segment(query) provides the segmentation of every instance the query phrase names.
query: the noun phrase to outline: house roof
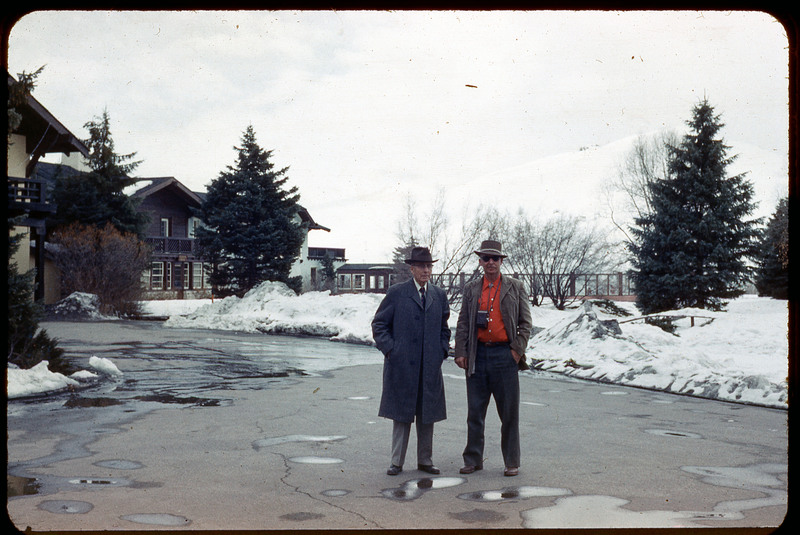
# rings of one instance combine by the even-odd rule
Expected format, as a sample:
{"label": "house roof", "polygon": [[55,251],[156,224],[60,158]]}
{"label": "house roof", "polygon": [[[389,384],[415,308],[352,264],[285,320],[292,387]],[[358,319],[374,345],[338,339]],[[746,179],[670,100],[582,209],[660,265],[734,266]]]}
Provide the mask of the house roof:
{"label": "house roof", "polygon": [[306,208],[302,206],[298,205],[298,214],[302,222],[307,223],[309,230],[324,230],[330,233],[330,229],[319,224],[315,222]]}
{"label": "house roof", "polygon": [[[26,136],[26,152],[37,156],[48,153],[63,153],[68,155],[77,151],[88,158],[89,150],[84,143],[73,134],[40,103],[31,95],[27,95],[25,103],[14,108],[23,118],[15,133]],[[9,86],[17,81],[9,74],[8,81]]]}
{"label": "house roof", "polygon": [[204,195],[190,190],[174,177],[156,177],[154,178],[144,178],[137,180],[133,187],[140,186],[130,195],[144,198],[153,194],[166,188],[171,187],[177,190],[179,194],[186,198],[191,203],[200,206],[203,201]]}

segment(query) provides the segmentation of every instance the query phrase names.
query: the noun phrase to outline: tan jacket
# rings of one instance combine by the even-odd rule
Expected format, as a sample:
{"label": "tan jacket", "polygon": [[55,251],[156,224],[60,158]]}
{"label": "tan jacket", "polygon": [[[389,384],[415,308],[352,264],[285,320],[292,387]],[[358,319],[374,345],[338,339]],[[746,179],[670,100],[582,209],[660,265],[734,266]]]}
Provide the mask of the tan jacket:
{"label": "tan jacket", "polygon": [[[522,282],[507,275],[501,275],[500,309],[510,344],[511,349],[515,350],[523,359],[532,327],[532,318],[527,293]],[[476,320],[483,280],[483,277],[466,284],[464,288],[461,307],[457,322],[455,338],[454,358],[467,357],[468,361],[466,372],[467,377],[471,376],[474,372],[477,349],[477,331]]]}

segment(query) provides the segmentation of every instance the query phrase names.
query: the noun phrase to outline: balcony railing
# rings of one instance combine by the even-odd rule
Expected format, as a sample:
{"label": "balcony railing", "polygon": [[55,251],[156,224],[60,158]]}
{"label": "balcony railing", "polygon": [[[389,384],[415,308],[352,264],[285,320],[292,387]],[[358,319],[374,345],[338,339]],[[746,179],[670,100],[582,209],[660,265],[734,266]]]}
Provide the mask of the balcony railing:
{"label": "balcony railing", "polygon": [[145,242],[152,246],[154,254],[193,254],[196,250],[194,238],[187,238],[165,237],[160,236],[156,237],[146,237]]}
{"label": "balcony railing", "polygon": [[8,177],[8,205],[10,210],[14,211],[56,213],[56,204],[48,203],[47,198],[47,190],[45,180]]}

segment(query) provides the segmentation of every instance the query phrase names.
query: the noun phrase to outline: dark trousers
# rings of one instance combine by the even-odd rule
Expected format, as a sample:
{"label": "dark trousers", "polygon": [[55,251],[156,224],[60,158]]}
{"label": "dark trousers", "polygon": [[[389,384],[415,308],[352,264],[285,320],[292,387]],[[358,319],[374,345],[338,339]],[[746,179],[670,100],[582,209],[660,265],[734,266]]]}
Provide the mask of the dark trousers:
{"label": "dark trousers", "polygon": [[483,465],[485,421],[489,401],[493,395],[501,424],[501,449],[506,467],[520,467],[519,409],[520,397],[518,367],[508,346],[484,346],[479,343],[474,373],[467,380],[468,415],[467,422],[468,431],[467,444],[463,453],[463,459],[466,465]]}

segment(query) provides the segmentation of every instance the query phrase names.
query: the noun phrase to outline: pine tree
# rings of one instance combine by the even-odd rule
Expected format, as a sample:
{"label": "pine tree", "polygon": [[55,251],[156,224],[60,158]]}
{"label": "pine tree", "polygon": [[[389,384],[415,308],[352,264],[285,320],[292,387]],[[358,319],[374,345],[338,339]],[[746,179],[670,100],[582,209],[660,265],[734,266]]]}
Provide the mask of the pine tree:
{"label": "pine tree", "polygon": [[53,192],[53,197],[57,205],[57,213],[52,219],[50,226],[55,228],[77,223],[95,226],[101,228],[110,222],[121,232],[134,234],[143,237],[149,217],[138,209],[138,201],[124,193],[124,189],[137,180],[129,176],[141,162],[132,160],[136,153],[116,154],[110,126],[110,116],[106,110],[102,116],[86,123],[84,127],[89,131],[89,137],[85,142],[90,151],[87,163],[91,169],[90,173],[66,174],[57,176]]}
{"label": "pine tree", "polygon": [[728,177],[726,169],[736,158],[727,156],[728,147],[717,136],[723,125],[706,99],[694,107],[692,120],[687,121],[690,131],[678,146],[669,146],[670,157],[667,178],[649,184],[653,210],[635,220],[634,241],[630,246],[633,266],[632,277],[636,286],[637,306],[644,314],[686,307],[693,307],[717,310],[725,306],[725,300],[741,295],[744,284],[752,274],[746,260],[753,256],[758,235],[758,221],[744,219],[754,210],[752,185],[743,174]]}
{"label": "pine tree", "polygon": [[768,223],[760,247],[755,282],[759,295],[772,297],[778,299],[788,299],[789,273],[788,267],[789,221],[788,198],[782,198],[779,203],[774,214]]}
{"label": "pine tree", "polygon": [[229,166],[209,185],[205,199],[197,214],[206,227],[199,229],[196,236],[205,260],[212,264],[211,282],[218,292],[242,295],[258,284],[267,280],[284,282],[297,291],[300,286],[299,277],[289,278],[292,265],[299,254],[304,238],[304,229],[295,221],[298,210],[299,195],[296,187],[285,189],[288,178],[286,174],[287,168],[276,170],[270,160],[273,151],[265,151],[257,144],[253,126],[248,126],[242,137],[241,147],[233,147],[239,152],[235,166]]}

